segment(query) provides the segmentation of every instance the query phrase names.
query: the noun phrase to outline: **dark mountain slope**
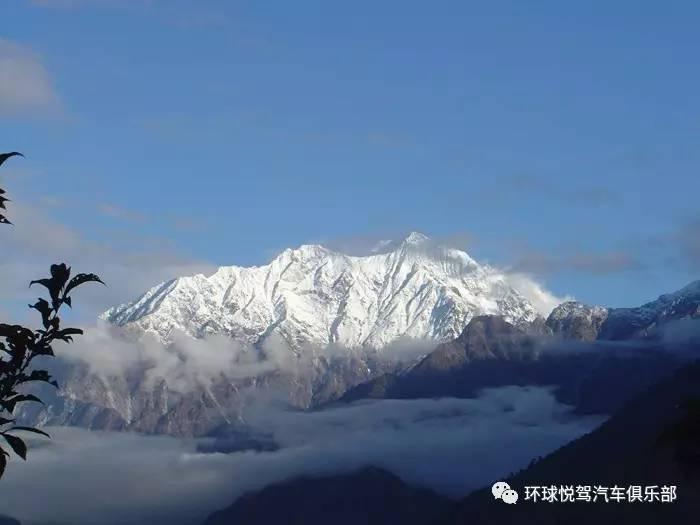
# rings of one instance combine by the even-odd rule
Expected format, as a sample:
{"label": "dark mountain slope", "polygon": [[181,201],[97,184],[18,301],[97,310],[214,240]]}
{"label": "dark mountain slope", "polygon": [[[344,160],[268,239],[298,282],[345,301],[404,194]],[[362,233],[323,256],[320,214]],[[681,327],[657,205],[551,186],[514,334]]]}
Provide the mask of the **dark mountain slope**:
{"label": "dark mountain slope", "polygon": [[[370,468],[354,474],[314,479],[299,479],[266,488],[242,497],[230,507],[212,515],[204,525],[223,525],[245,523],[310,525],[331,523],[348,524],[390,523],[436,525],[499,525],[550,524],[583,525],[654,524],[695,525],[700,522],[700,425],[697,412],[690,426],[683,405],[687,400],[700,398],[700,362],[681,367],[671,376],[628,403],[598,429],[568,444],[506,480],[521,496],[516,505],[507,505],[494,499],[488,486],[453,504],[429,491],[408,487],[398,478],[382,470]],[[673,485],[677,487],[677,500],[671,503],[551,503],[526,501],[524,486],[557,486],[598,485],[612,487]],[[673,431],[676,441],[660,442],[659,438],[680,421],[693,433]]]}
{"label": "dark mountain slope", "polygon": [[[544,324],[535,322],[527,329],[513,326],[499,316],[481,316],[473,318],[458,338],[437,347],[413,368],[400,374],[386,374],[351,389],[341,398],[342,403],[367,398],[471,397],[480,389],[514,384],[549,385],[556,386],[555,394],[560,401],[575,405],[578,411],[584,413],[611,413],[632,397],[663,378],[690,358],[695,358],[700,334],[700,281],[696,281],[677,291],[635,308],[607,308],[572,302],[563,303],[553,310]],[[679,332],[684,332],[685,340],[679,340]]]}
{"label": "dark mountain slope", "polygon": [[258,492],[244,495],[229,507],[213,514],[205,521],[205,525],[273,524],[278,525],[380,525],[391,524],[414,525],[428,523],[445,512],[452,502],[428,490],[410,487],[395,475],[377,468],[368,468],[355,473],[322,478],[302,478],[267,487]]}
{"label": "dark mountain slope", "polygon": [[[696,441],[690,443],[691,453],[688,453],[688,443],[681,443],[683,454],[679,454],[679,445],[660,445],[657,440],[662,433],[684,417],[683,403],[688,399],[700,397],[700,361],[681,368],[671,377],[655,386],[633,400],[595,431],[572,442],[529,467],[506,481],[521,494],[517,505],[507,505],[494,501],[489,488],[478,491],[460,501],[447,515],[435,522],[445,525],[476,523],[481,525],[535,523],[544,525],[565,523],[571,525],[594,523],[598,525],[630,523],[641,524],[664,523],[695,524],[700,522],[700,435],[695,436]],[[534,503],[523,500],[525,486],[562,485],[596,485],[611,486],[617,485],[625,487],[632,485],[677,485],[677,499],[676,503],[609,503],[605,504],[579,503]]]}
{"label": "dark mountain slope", "polygon": [[473,319],[455,341],[440,345],[413,368],[401,375],[387,374],[351,389],[341,399],[342,403],[367,398],[394,398],[405,399],[439,397],[473,397],[482,388],[509,385],[552,385],[556,387],[554,393],[559,401],[576,406],[579,413],[611,413],[629,399],[669,374],[683,363],[682,359],[659,343],[651,341],[639,341],[629,344],[605,341],[589,342],[574,341],[529,334],[495,316],[481,316]]}

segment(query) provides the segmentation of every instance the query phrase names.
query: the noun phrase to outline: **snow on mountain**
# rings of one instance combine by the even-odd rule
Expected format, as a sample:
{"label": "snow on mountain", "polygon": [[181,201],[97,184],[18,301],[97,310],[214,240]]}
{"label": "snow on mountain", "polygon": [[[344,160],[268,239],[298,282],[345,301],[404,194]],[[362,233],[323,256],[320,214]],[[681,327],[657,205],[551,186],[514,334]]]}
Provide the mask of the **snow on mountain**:
{"label": "snow on mountain", "polygon": [[622,339],[647,335],[657,327],[669,322],[684,319],[695,319],[700,318],[700,281],[694,281],[678,291],[662,295],[656,300],[634,308],[618,308],[610,309],[606,321],[601,328],[599,339]]}
{"label": "snow on mountain", "polygon": [[332,344],[379,349],[402,337],[443,341],[457,337],[472,317],[484,314],[496,314],[517,325],[526,325],[540,316],[534,306],[511,285],[506,275],[488,266],[479,264],[463,251],[438,246],[422,234],[413,232],[400,242],[385,242],[371,255],[359,257],[335,252],[319,245],[304,245],[296,249],[286,249],[267,265],[254,267],[224,266],[210,276],[198,275],[183,277],[155,286],[136,301],[110,309],[100,317],[112,323],[151,332],[167,343],[178,330],[196,338],[212,334],[224,334],[246,343],[257,344],[275,334],[296,350],[305,344],[324,345]]}
{"label": "snow on mountain", "polygon": [[552,311],[545,324],[555,333],[568,339],[577,339],[587,341],[591,341],[596,339],[600,331],[601,327],[607,318],[610,310],[604,307],[586,305],[579,302],[569,301],[561,304]]}
{"label": "snow on mountain", "polygon": [[606,308],[598,306],[590,306],[577,302],[565,302],[556,307],[548,317],[546,324],[555,333],[565,337],[586,340],[600,339],[605,340],[616,340],[647,336],[655,329],[671,321],[700,318],[700,281],[696,281],[675,292],[662,295],[657,299],[638,307],[628,308]]}

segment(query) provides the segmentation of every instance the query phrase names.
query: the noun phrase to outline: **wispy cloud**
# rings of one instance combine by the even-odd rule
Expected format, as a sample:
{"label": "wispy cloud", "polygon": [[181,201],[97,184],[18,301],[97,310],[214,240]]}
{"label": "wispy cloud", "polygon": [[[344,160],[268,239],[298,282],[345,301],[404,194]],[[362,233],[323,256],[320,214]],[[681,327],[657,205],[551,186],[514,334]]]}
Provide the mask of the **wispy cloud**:
{"label": "wispy cloud", "polygon": [[547,317],[555,307],[565,301],[572,300],[572,296],[559,297],[548,290],[534,279],[531,275],[512,271],[506,272],[506,278],[509,284],[528,300],[533,306],[543,317]]}
{"label": "wispy cloud", "polygon": [[548,275],[567,272],[592,275],[606,275],[624,272],[641,268],[642,264],[632,254],[621,251],[594,253],[579,252],[560,255],[534,251],[529,251],[521,255],[512,268],[517,272],[529,273],[537,275]]}
{"label": "wispy cloud", "polygon": [[62,106],[58,95],[54,88],[48,72],[39,56],[24,46],[0,37],[0,116],[20,117],[25,116],[38,116],[42,117],[60,114]]}

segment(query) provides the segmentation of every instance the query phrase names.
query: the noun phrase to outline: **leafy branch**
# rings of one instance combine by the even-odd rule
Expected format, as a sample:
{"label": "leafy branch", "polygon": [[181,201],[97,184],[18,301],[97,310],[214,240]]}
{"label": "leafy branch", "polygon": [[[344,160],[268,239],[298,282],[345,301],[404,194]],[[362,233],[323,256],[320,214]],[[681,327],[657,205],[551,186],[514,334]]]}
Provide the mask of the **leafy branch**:
{"label": "leafy branch", "polygon": [[[49,295],[48,299],[38,298],[37,302],[29,307],[38,311],[41,317],[43,328],[34,330],[23,326],[0,323],[0,435],[16,455],[26,460],[27,446],[23,439],[14,434],[18,432],[27,432],[50,437],[47,433],[37,428],[15,425],[14,413],[18,404],[25,402],[43,402],[35,395],[20,392],[22,386],[28,383],[36,382],[47,383],[57,388],[58,384],[50,375],[47,370],[31,368],[34,359],[40,356],[54,357],[52,345],[57,339],[68,343],[73,342],[73,336],[84,334],[80,328],[62,328],[59,312],[63,304],[72,309],[71,292],[80,285],[90,282],[98,282],[104,284],[96,274],[88,273],[79,273],[71,278],[71,268],[62,263],[50,266],[50,277],[31,281],[30,287],[35,284],[45,287]],[[4,215],[5,204],[9,200],[4,197],[5,191],[0,188],[0,224],[12,224]],[[10,453],[0,445],[0,478],[4,473]],[[22,154],[17,152],[0,154],[0,167],[8,158]]]}

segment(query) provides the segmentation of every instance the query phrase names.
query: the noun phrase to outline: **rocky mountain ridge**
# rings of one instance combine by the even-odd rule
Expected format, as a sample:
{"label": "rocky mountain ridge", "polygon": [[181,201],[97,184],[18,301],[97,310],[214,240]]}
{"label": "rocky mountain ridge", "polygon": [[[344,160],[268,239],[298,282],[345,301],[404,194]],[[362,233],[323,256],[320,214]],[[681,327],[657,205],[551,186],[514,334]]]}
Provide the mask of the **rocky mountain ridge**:
{"label": "rocky mountain ridge", "polygon": [[272,336],[278,337],[296,351],[304,345],[323,345],[336,344],[352,348],[361,347],[380,349],[400,338],[446,341],[458,336],[468,321],[478,315],[491,314],[500,315],[513,324],[523,326],[537,319],[539,314],[534,307],[509,281],[508,276],[489,266],[478,263],[463,251],[437,245],[425,236],[414,232],[398,243],[386,245],[388,251],[362,256],[352,256],[333,251],[319,245],[304,245],[296,249],[287,249],[266,265],[246,268],[235,266],[220,267],[212,276],[198,275],[180,278],[157,285],[133,302],[112,308],[101,317],[113,324],[152,333],[164,342],[171,340],[173,333],[178,332],[194,337],[223,334],[245,343],[259,345]]}

